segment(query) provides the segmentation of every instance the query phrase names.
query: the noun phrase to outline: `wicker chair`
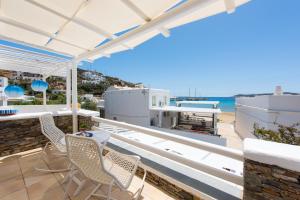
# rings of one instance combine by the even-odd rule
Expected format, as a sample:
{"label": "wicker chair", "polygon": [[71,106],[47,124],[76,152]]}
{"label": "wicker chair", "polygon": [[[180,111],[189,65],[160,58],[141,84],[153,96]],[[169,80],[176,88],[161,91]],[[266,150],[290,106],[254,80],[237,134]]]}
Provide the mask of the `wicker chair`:
{"label": "wicker chair", "polygon": [[[67,158],[67,152],[65,138],[65,133],[60,130],[55,124],[53,117],[51,114],[46,114],[39,117],[42,132],[49,140],[45,146],[42,153],[42,160],[47,155],[46,150],[51,143],[51,147],[56,148],[54,149],[58,151],[58,153],[52,153],[53,156],[63,156]],[[85,184],[86,180],[81,180],[75,176],[74,175],[71,179],[71,173],[68,173],[65,177],[63,181],[63,183],[67,182],[69,180],[74,181],[78,186],[73,195],[76,196],[81,190]],[[67,168],[59,169],[48,169],[38,168],[36,167],[35,169],[41,172],[51,173],[63,172],[72,170],[71,169],[71,164],[68,159],[69,164]],[[75,174],[79,172],[77,169],[74,169],[72,173]]]}
{"label": "wicker chair", "polygon": [[[115,186],[124,191],[127,190],[131,183],[140,161],[140,157],[132,155],[127,155],[116,152],[111,150],[104,156],[102,155],[102,151],[105,146],[98,143],[93,139],[80,136],[66,135],[66,140],[68,156],[72,164],[84,174],[88,178],[93,181],[97,183],[97,185],[93,190],[86,198],[86,200],[93,196],[104,197],[109,200],[114,198],[111,197],[112,187]],[[143,188],[146,175],[146,170],[140,186],[138,190],[133,194],[132,199],[138,199],[141,193]],[[98,189],[103,185],[109,185],[108,195],[97,194]],[[66,191],[68,191],[71,181],[69,181]]]}
{"label": "wicker chair", "polygon": [[[65,134],[60,129],[56,127],[54,120],[51,114],[46,114],[39,117],[41,128],[41,130],[44,136],[45,136],[50,140],[48,141],[43,149],[42,156],[42,160],[47,155],[46,151],[50,144],[57,152],[52,154],[54,156],[67,156],[65,141]],[[36,168],[36,170],[43,172],[60,172],[69,171],[70,169],[68,166],[67,168],[59,169],[48,169]]]}

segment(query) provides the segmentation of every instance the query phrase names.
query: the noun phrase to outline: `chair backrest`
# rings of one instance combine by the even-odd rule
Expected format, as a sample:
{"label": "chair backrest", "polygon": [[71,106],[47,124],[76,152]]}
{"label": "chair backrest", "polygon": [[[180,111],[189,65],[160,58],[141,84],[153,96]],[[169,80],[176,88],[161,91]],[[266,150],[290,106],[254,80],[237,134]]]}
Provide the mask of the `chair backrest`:
{"label": "chair backrest", "polygon": [[102,155],[102,151],[104,148],[104,144],[100,144],[94,139],[81,136],[69,135],[69,133],[66,137],[66,144],[68,157],[73,164],[79,169],[80,169],[85,176],[93,180],[109,184],[113,180],[119,185],[121,189],[127,189],[129,186],[133,178],[140,160],[140,157],[131,155],[127,155],[116,152],[111,150],[104,156]]}
{"label": "chair backrest", "polygon": [[66,145],[68,157],[70,159],[71,163],[75,165],[86,177],[90,179],[95,180],[99,179],[99,176],[103,178],[100,178],[105,182],[109,183],[112,179],[112,178],[108,176],[104,170],[103,163],[102,151],[103,147],[101,146],[93,139],[81,136],[79,136],[67,134],[66,137]]}
{"label": "chair backrest", "polygon": [[51,114],[45,114],[39,117],[41,128],[42,133],[49,139],[52,144],[60,150],[64,151],[65,147],[65,144],[62,143],[64,139],[65,135],[60,129],[56,127],[53,117]]}

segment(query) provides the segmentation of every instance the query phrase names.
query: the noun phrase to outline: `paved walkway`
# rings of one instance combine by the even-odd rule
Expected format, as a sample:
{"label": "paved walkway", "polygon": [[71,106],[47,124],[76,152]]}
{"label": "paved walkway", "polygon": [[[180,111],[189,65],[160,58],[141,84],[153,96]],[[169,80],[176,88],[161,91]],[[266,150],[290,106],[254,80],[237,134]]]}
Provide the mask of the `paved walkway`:
{"label": "paved walkway", "polygon": [[229,123],[218,123],[218,134],[219,134],[223,137],[227,139],[227,147],[229,147],[237,149],[242,150],[243,146],[243,142],[241,138],[239,136],[234,130],[234,128],[233,124]]}

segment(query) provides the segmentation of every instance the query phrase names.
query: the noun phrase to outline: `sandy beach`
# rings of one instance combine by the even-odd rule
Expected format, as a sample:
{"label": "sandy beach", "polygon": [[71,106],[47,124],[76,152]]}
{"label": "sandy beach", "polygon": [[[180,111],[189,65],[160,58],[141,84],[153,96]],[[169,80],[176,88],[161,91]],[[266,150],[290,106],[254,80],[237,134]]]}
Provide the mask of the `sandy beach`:
{"label": "sandy beach", "polygon": [[235,113],[233,112],[222,112],[222,113],[218,115],[219,122],[224,123],[228,123],[233,124],[235,120]]}
{"label": "sandy beach", "polygon": [[233,148],[237,149],[242,150],[242,140],[239,136],[234,130],[235,113],[233,112],[224,112],[220,114],[219,113],[218,118],[219,119],[218,126],[219,131],[218,133],[223,137],[227,139],[227,147]]}

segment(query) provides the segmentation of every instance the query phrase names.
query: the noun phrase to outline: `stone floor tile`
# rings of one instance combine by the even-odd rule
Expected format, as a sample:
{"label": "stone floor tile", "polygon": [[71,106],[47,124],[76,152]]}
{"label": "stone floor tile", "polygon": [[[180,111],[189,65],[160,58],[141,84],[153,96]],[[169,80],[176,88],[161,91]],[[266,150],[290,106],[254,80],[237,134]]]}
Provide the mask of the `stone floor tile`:
{"label": "stone floor tile", "polygon": [[9,194],[2,198],[0,198],[0,200],[29,200],[28,197],[26,189],[24,189],[26,188],[19,190],[15,192]]}
{"label": "stone floor tile", "polygon": [[16,159],[5,162],[1,162],[0,165],[0,182],[16,177],[23,175],[21,173],[21,171],[17,159]]}
{"label": "stone floor tile", "polygon": [[[52,195],[50,191],[54,191],[59,190],[56,188],[60,188],[62,192],[64,192],[63,191],[60,185],[57,181],[55,177],[54,176],[52,177],[43,179],[27,187],[27,189],[30,200],[34,200],[41,199],[42,197],[46,198],[45,197],[46,194],[50,196]],[[57,190],[54,190],[55,189]]]}
{"label": "stone floor tile", "polygon": [[24,188],[25,188],[24,182],[22,176],[17,176],[19,177],[14,177],[4,181],[0,182],[0,198],[5,197],[5,196],[15,192]]}

